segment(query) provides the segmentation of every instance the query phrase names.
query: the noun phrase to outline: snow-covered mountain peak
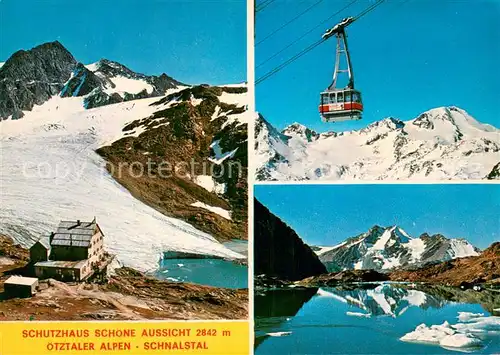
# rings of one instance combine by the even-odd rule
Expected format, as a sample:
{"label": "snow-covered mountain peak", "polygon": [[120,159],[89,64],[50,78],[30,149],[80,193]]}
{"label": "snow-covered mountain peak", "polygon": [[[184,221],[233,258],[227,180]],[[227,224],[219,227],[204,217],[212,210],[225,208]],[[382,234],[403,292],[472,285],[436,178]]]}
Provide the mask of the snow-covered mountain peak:
{"label": "snow-covered mountain peak", "polygon": [[500,132],[500,130],[490,125],[480,123],[475,119],[466,111],[455,106],[450,106],[448,107],[440,107],[431,109],[423,113],[410,122],[414,125],[422,129],[434,130],[436,134],[444,136],[448,133],[456,131],[460,132],[462,137],[465,134],[478,135],[477,131],[482,132]]}
{"label": "snow-covered mountain peak", "polygon": [[311,142],[315,140],[319,137],[318,133],[310,129],[304,125],[297,122],[294,123],[286,127],[281,133],[287,136],[299,138],[307,142]]}
{"label": "snow-covered mountain peak", "polygon": [[95,72],[101,71],[99,72],[110,74],[130,76],[143,75],[134,72],[126,66],[116,61],[111,60],[103,58],[95,62],[84,66],[90,71]]}
{"label": "snow-covered mountain peak", "polygon": [[429,235],[428,233],[424,232],[419,237],[419,239],[426,240],[433,240],[431,239],[438,240],[444,240],[447,238],[443,235],[438,233],[433,235]]}
{"label": "snow-covered mountain peak", "polygon": [[408,242],[412,239],[405,230],[398,226],[393,226],[389,229],[391,230],[391,234],[395,236],[398,240],[404,243]]}
{"label": "snow-covered mountain peak", "polygon": [[[277,164],[286,156],[290,156],[291,152],[288,143],[290,137],[285,135],[280,132],[273,126],[262,116],[258,115],[255,128],[256,144],[254,154],[256,161],[256,165],[259,166],[266,164],[270,166]],[[265,180],[269,178],[268,176],[262,176],[261,179]]]}
{"label": "snow-covered mountain peak", "polygon": [[404,122],[398,119],[391,117],[384,118],[385,119],[371,123],[367,127],[360,130],[361,133],[368,133],[376,131],[379,133],[397,130],[400,130],[404,128],[405,124]]}
{"label": "snow-covered mountain peak", "polygon": [[84,65],[89,71],[94,72],[98,70],[100,70],[99,69],[101,62],[102,61],[98,61],[93,63]]}
{"label": "snow-covered mountain peak", "polygon": [[478,255],[479,250],[464,239],[449,239],[440,234],[430,235],[424,232],[419,238],[413,238],[399,226],[382,227],[375,225],[366,232],[355,237],[350,238],[334,247],[322,247],[316,252],[329,271],[337,271],[351,269],[364,269],[387,270],[403,267],[410,267],[462,257]]}
{"label": "snow-covered mountain peak", "polygon": [[375,225],[364,235],[364,242],[368,245],[374,248],[374,250],[382,250],[388,247],[403,243],[408,243],[411,238],[403,229],[398,226],[382,227]]}
{"label": "snow-covered mountain peak", "polygon": [[98,61],[95,66],[95,71],[100,72],[106,75],[111,76],[115,76],[119,75],[127,77],[145,77],[145,75],[135,72],[130,69],[124,65],[118,62],[102,58]]}

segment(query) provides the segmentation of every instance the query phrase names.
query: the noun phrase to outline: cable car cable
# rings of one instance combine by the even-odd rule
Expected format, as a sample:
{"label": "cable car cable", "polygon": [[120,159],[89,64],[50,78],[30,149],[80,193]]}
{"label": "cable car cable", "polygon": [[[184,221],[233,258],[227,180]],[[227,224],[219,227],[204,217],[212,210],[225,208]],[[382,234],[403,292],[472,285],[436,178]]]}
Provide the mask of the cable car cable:
{"label": "cable car cable", "polygon": [[269,72],[267,73],[256,81],[256,85],[265,80],[279,71],[291,63],[316,47],[325,41],[325,39],[320,39],[320,40],[314,43],[300,52],[295,55]]}
{"label": "cable car cable", "polygon": [[276,1],[277,0],[266,0],[261,3],[256,5],[256,9],[255,12],[257,12],[261,11],[269,5]]}
{"label": "cable car cable", "polygon": [[255,3],[255,12],[260,11],[260,9],[264,7],[269,3],[273,1],[274,0],[265,0],[263,1],[259,3],[258,4],[256,0]]}
{"label": "cable car cable", "polygon": [[296,20],[311,10],[322,2],[323,2],[323,0],[319,0],[313,4],[306,9],[290,20],[275,30],[273,31],[264,38],[258,42],[257,41],[256,46],[262,43],[271,37],[282,29]]}
{"label": "cable car cable", "polygon": [[[312,44],[286,61],[256,80],[255,85],[257,85],[275,74],[285,67],[293,62],[325,41],[323,38],[318,41]],[[378,0],[376,3],[370,6],[355,17],[354,16],[354,20],[356,20],[367,14],[378,6],[386,0]]]}
{"label": "cable car cable", "polygon": [[369,12],[371,11],[383,2],[386,0],[378,0],[377,2],[373,4],[355,17],[354,18],[353,22],[357,20],[365,15]]}
{"label": "cable car cable", "polygon": [[303,38],[330,20],[341,12],[349,7],[359,0],[353,0],[348,4],[341,9],[322,21],[317,25],[310,30],[306,32],[295,40],[279,51],[277,52],[273,55],[269,57],[258,65],[255,67],[257,68],[261,67],[263,65],[280,54],[284,51],[289,48]]}

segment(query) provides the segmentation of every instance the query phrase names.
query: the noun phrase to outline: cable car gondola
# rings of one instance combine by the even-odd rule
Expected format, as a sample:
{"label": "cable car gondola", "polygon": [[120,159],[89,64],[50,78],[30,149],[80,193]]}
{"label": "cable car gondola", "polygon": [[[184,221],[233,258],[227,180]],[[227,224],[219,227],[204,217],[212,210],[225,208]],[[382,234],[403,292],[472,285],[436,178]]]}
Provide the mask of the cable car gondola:
{"label": "cable car gondola", "polygon": [[[354,18],[350,17],[344,19],[332,28],[325,32],[322,39],[327,39],[333,36],[337,37],[336,55],[334,72],[333,76],[333,80],[330,86],[320,94],[320,102],[319,109],[323,122],[336,122],[350,120],[358,120],[362,118],[363,106],[360,92],[354,88],[354,77],[346,38],[345,27],[354,21]],[[342,88],[337,88],[337,81],[340,73],[348,73],[348,82],[346,87]],[[347,69],[340,69],[340,61],[343,54],[347,64]]]}

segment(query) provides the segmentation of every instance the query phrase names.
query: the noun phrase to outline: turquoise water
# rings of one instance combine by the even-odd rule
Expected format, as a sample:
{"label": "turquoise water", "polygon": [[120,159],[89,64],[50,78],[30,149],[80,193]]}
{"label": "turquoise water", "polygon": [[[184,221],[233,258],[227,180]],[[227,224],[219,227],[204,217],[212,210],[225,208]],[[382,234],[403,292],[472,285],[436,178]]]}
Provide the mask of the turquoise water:
{"label": "turquoise water", "polygon": [[237,264],[233,262],[220,259],[167,259],[161,261],[160,268],[155,275],[157,278],[173,281],[180,281],[212,286],[230,288],[248,288],[248,271],[247,266]]}
{"label": "turquoise water", "polygon": [[[219,259],[197,259],[190,258],[186,259],[165,259],[161,260],[159,270],[155,271],[155,276],[160,279],[183,282],[190,282],[210,286],[230,288],[248,288],[248,267],[229,260]],[[236,240],[223,244],[228,248],[241,254],[246,255],[248,242]]]}
{"label": "turquoise water", "polygon": [[[419,291],[409,290],[392,285],[385,285],[370,289],[341,290],[336,288],[308,289],[291,289],[257,292],[255,298],[255,355],[272,354],[448,354],[457,352],[435,345],[419,344],[403,342],[398,339],[424,322],[429,326],[447,321],[451,324],[457,323],[458,312],[482,313],[486,316],[491,315],[481,305],[451,302],[439,296],[433,296]],[[500,354],[500,332],[483,338],[484,348],[468,350],[478,354]]]}

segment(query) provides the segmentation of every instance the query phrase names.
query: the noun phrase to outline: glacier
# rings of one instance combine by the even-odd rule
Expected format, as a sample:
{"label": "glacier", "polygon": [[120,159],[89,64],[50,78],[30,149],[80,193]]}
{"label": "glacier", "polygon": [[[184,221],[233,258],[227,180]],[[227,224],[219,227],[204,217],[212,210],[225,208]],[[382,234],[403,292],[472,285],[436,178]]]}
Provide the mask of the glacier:
{"label": "glacier", "polygon": [[[122,128],[128,123],[142,117],[147,117],[159,108],[149,105],[159,99],[158,97],[124,102],[91,109],[84,109],[83,97],[62,98],[56,95],[43,104],[34,107],[32,111],[25,111],[22,120],[7,120],[0,123],[0,149],[2,153],[0,175],[0,197],[2,205],[0,212],[0,233],[11,237],[18,243],[26,247],[53,231],[61,219],[90,220],[95,216],[105,236],[106,249],[117,256],[122,264],[144,271],[157,270],[159,260],[164,251],[170,250],[201,253],[227,258],[244,258],[244,256],[225,247],[211,236],[182,221],[167,217],[136,199],[123,187],[113,179],[107,170],[105,162],[95,151],[99,147],[109,144],[123,137]],[[176,91],[172,88],[167,94]]]}

